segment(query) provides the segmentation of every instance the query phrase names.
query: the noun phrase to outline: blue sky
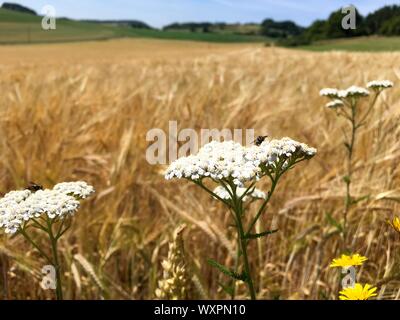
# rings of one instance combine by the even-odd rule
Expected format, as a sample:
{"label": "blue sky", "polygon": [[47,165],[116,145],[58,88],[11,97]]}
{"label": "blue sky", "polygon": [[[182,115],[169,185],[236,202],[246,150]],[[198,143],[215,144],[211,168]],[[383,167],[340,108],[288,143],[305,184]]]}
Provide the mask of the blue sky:
{"label": "blue sky", "polygon": [[332,0],[13,0],[13,1],[29,7],[40,13],[43,6],[49,4],[55,7],[57,15],[73,18],[102,19],[134,19],[141,20],[155,27],[160,27],[173,22],[193,21],[230,22],[259,22],[266,18],[272,18],[276,20],[292,20],[305,27],[317,18],[326,18],[330,12],[350,3],[356,5],[363,15],[387,4],[400,4],[400,0],[395,1],[385,0],[354,0],[350,1]]}

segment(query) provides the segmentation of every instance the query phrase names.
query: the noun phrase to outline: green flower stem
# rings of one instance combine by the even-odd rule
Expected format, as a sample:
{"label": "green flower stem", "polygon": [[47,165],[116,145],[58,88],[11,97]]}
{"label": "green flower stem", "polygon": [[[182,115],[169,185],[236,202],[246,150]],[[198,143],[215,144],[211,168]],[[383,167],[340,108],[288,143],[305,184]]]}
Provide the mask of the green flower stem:
{"label": "green flower stem", "polygon": [[[238,238],[237,243],[236,254],[234,270],[236,273],[238,272],[240,256],[241,256],[240,245],[240,239],[239,241],[240,236],[238,232]],[[232,279],[231,284],[232,290],[231,299],[234,300],[236,295],[236,280],[234,279]]]}
{"label": "green flower stem", "polygon": [[344,243],[346,243],[347,233],[347,218],[348,214],[351,204],[352,200],[351,195],[351,182],[353,169],[352,166],[352,159],[354,151],[354,147],[356,138],[356,135],[358,127],[356,123],[356,117],[357,113],[356,107],[356,103],[354,100],[351,104],[351,116],[350,120],[351,126],[351,132],[350,141],[346,143],[348,153],[347,156],[347,174],[345,179],[344,179],[346,186],[345,206],[344,210],[343,219],[343,235]]}
{"label": "green flower stem", "polygon": [[209,189],[203,185],[204,184],[200,181],[197,181],[193,180],[194,183],[199,186],[208,193],[217,199],[225,204],[229,207],[231,207],[231,204],[225,200],[221,198]]}
{"label": "green flower stem", "polygon": [[255,188],[254,185],[255,187],[255,182],[254,182],[251,184],[250,185],[241,196],[240,195],[239,201],[242,201],[246,195],[253,193],[253,192]]}
{"label": "green flower stem", "polygon": [[25,230],[25,228],[21,228],[19,232],[30,244],[32,244],[33,247],[37,249],[40,254],[47,260],[47,262],[52,264],[53,263],[49,256],[43,251],[37,243],[33,241],[31,237],[29,237]]}
{"label": "green flower stem", "polygon": [[[259,209],[256,215],[250,224],[250,225],[247,231],[246,235],[249,234],[261,216],[270,200],[275,190],[280,177],[288,169],[286,169],[281,172],[282,173],[278,173],[277,172],[276,177],[274,177],[270,175],[270,178],[272,183],[271,188],[267,195],[267,197]],[[287,167],[290,168],[291,164]]]}
{"label": "green flower stem", "polygon": [[277,184],[277,181],[274,180],[272,184],[271,189],[268,193],[266,199],[261,206],[256,215],[250,224],[246,234],[249,234],[261,216],[270,200],[275,189]]}
{"label": "green flower stem", "polygon": [[[70,228],[71,224],[71,220],[67,218],[65,218],[64,218],[61,223],[57,232],[55,236],[56,241],[57,240]],[[64,224],[66,220],[67,219],[68,219],[68,222],[66,226],[64,228]]]}
{"label": "green flower stem", "polygon": [[47,231],[46,227],[39,223],[36,219],[32,219],[32,220],[34,227],[35,227],[43,231],[47,232]]}
{"label": "green flower stem", "polygon": [[344,208],[343,217],[343,228],[342,235],[344,243],[343,248],[345,249],[347,239],[347,235],[348,213],[353,202],[351,194],[351,188],[353,169],[353,156],[355,147],[357,131],[360,127],[364,125],[367,118],[376,103],[381,91],[377,91],[366,112],[358,122],[357,119],[357,105],[358,99],[352,99],[351,103],[347,104],[350,109],[351,113],[350,114],[342,115],[350,122],[351,130],[351,134],[348,140],[345,133],[345,142],[347,153],[347,169],[346,176],[344,180],[346,187],[346,191]]}
{"label": "green flower stem", "polygon": [[234,211],[236,215],[237,224],[240,247],[243,258],[244,267],[246,275],[245,283],[247,283],[250,295],[251,300],[256,300],[256,295],[253,282],[251,275],[247,252],[247,247],[248,241],[247,241],[242,222],[242,200],[238,201],[236,194],[236,185],[233,190],[234,195]]}
{"label": "green flower stem", "polygon": [[381,92],[382,91],[377,91],[375,95],[367,111],[364,115],[362,119],[359,122],[357,126],[358,127],[360,127],[365,124],[365,121],[370,113],[373,109],[374,105],[375,105],[378,98]]}
{"label": "green flower stem", "polygon": [[[237,194],[237,187],[232,180],[217,181],[228,193],[231,198],[230,201],[223,199],[217,195],[211,190],[206,187],[201,181],[192,181],[212,196],[228,206],[235,222],[238,235],[236,257],[234,270],[234,274],[238,274],[240,257],[243,257],[244,276],[243,281],[247,284],[251,300],[256,300],[256,292],[251,274],[249,261],[248,257],[247,248],[251,231],[263,213],[275,190],[279,180],[282,175],[296,164],[306,159],[297,160],[295,157],[285,166],[286,159],[282,159],[277,165],[273,173],[268,169],[263,173],[271,179],[271,188],[265,200],[252,220],[246,233],[243,224],[244,211],[243,202],[243,198],[254,191],[255,182],[251,183],[240,197]],[[236,294],[236,289],[235,276],[231,281],[231,286],[232,290],[231,294],[231,298],[234,299]],[[265,235],[270,234],[266,232]]]}
{"label": "green flower stem", "polygon": [[62,280],[60,266],[57,247],[58,238],[53,234],[52,226],[53,224],[49,217],[47,220],[48,231],[49,239],[50,237],[52,255],[53,259],[53,265],[55,269],[56,273],[56,296],[57,300],[63,300],[62,285]]}
{"label": "green flower stem", "polygon": [[46,259],[47,263],[51,264],[55,268],[56,272],[56,296],[58,301],[63,299],[62,287],[62,283],[60,265],[58,257],[57,242],[60,236],[67,230],[69,226],[68,226],[54,237],[53,230],[53,223],[49,217],[46,221],[47,225],[47,229],[33,218],[34,223],[34,227],[35,227],[47,233],[49,237],[51,245],[51,257],[45,252],[40,247],[28,234],[25,227],[21,228],[19,231],[26,240]]}
{"label": "green flower stem", "polygon": [[42,220],[46,225],[41,224],[40,222],[35,219],[32,219],[32,227],[39,229],[45,232],[49,237],[51,245],[51,257],[30,237],[26,231],[27,227],[25,226],[20,229],[19,232],[46,260],[50,264],[55,268],[56,274],[56,296],[57,300],[63,300],[62,286],[61,267],[59,262],[59,258],[58,254],[57,245],[59,238],[70,228],[70,223],[65,224],[65,219],[61,221],[60,225],[56,234],[53,233],[53,226],[54,222],[49,217],[45,217],[47,218]]}
{"label": "green flower stem", "polygon": [[[234,205],[232,203],[221,198],[217,195],[211,190],[206,187],[201,181],[195,181],[193,180],[194,183],[199,186],[213,197],[217,199],[226,205],[230,210],[237,226],[238,224],[237,220],[238,220],[236,213],[236,209]],[[240,235],[238,231],[238,244],[236,253],[235,268],[235,272],[237,272],[239,265],[239,261],[241,253],[240,246]],[[236,291],[236,283],[235,279],[232,279],[231,286],[232,284],[232,290],[231,299],[235,299]],[[225,183],[222,183],[223,187],[227,190],[232,199],[237,197],[231,192],[233,191],[229,189]],[[234,189],[234,192],[236,192],[236,189]]]}

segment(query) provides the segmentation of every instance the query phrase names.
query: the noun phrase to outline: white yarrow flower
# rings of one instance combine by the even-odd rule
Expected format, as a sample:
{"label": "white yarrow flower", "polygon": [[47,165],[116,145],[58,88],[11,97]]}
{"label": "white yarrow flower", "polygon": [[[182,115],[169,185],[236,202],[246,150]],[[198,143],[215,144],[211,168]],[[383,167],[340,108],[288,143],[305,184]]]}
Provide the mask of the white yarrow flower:
{"label": "white yarrow flower", "polygon": [[65,194],[74,196],[80,199],[84,199],[91,195],[91,194],[95,192],[93,186],[87,184],[86,182],[82,181],[77,181],[75,182],[64,182],[56,184],[53,189]]}
{"label": "white yarrow flower", "polygon": [[341,100],[337,99],[334,100],[326,104],[326,107],[329,108],[333,109],[338,108],[344,106],[344,104]]}
{"label": "white yarrow flower", "polygon": [[243,187],[245,182],[257,180],[266,173],[262,171],[267,167],[274,169],[281,160],[285,161],[292,157],[297,159],[304,158],[309,158],[315,155],[316,149],[309,147],[305,144],[300,143],[289,138],[284,138],[279,140],[264,141],[260,146],[254,145],[250,147],[246,147],[233,141],[213,141],[205,145],[199,150],[198,154],[180,158],[174,161],[168,168],[165,174],[165,179],[179,178],[177,179],[185,178],[191,180],[198,181],[204,178],[210,178],[215,181],[230,180],[239,187]]}
{"label": "white yarrow flower", "polygon": [[321,90],[320,91],[320,95],[323,96],[331,98],[339,98],[339,90],[334,88],[325,88]]}
{"label": "white yarrow flower", "polygon": [[365,97],[369,96],[370,92],[366,89],[361,87],[356,86],[352,86],[342,92],[339,92],[342,94],[338,95],[342,98],[352,98]]}
{"label": "white yarrow flower", "polygon": [[367,88],[370,88],[376,90],[385,89],[390,88],[394,86],[393,82],[388,80],[375,80],[367,83]]}
{"label": "white yarrow flower", "polygon": [[[165,179],[184,178],[196,183],[223,203],[230,208],[235,220],[238,234],[238,245],[242,252],[239,258],[243,258],[245,264],[248,265],[247,246],[248,240],[262,237],[275,232],[274,230],[254,234],[250,233],[263,213],[281,176],[299,162],[310,158],[316,154],[316,149],[288,138],[276,140],[265,140],[260,144],[256,143],[249,147],[230,141],[219,142],[214,140],[202,147],[197,154],[180,158],[171,163],[165,174]],[[244,234],[243,227],[246,206],[242,206],[242,202],[251,199],[264,199],[257,213],[251,221],[248,227],[248,231]],[[255,182],[267,175],[271,181],[271,189],[267,195],[260,190],[254,188]],[[247,276],[243,281],[247,282],[252,299],[255,299],[256,295],[252,287],[252,280],[247,267]],[[204,178],[212,179],[218,186],[212,191],[202,183]],[[246,183],[251,181],[248,188],[245,187]]]}
{"label": "white yarrow flower", "polygon": [[59,218],[61,219],[67,216],[72,215],[77,211],[80,205],[78,198],[85,198],[94,192],[93,187],[83,182],[59,183],[54,189],[39,190],[35,192],[28,190],[12,191],[6,194],[0,201],[0,228],[4,229],[6,233],[14,233],[27,222],[31,219],[41,217],[44,213],[51,219]]}

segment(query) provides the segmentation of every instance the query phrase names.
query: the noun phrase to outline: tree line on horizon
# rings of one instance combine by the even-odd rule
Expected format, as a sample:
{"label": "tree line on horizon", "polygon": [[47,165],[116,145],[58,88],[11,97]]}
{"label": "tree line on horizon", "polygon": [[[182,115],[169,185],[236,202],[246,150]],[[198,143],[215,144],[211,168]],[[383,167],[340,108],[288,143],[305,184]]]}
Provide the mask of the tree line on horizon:
{"label": "tree line on horizon", "polygon": [[[385,6],[363,17],[356,8],[356,29],[344,29],[342,26],[342,20],[346,13],[342,13],[342,9],[332,12],[326,20],[316,20],[308,28],[300,28],[292,32],[283,32],[282,36],[278,36],[280,44],[292,46],[307,44],[311,43],[315,41],[342,38],[346,38],[377,35],[380,36],[400,36],[400,6],[395,5]],[[271,30],[265,20],[262,25],[262,30],[263,34],[272,37]]]}
{"label": "tree line on horizon", "polygon": [[[342,19],[346,14],[340,9],[331,13],[327,19],[314,21],[309,27],[303,27],[290,20],[284,21],[276,21],[272,19],[265,19],[259,26],[258,34],[271,38],[276,39],[278,43],[291,46],[301,45],[311,43],[315,41],[342,38],[377,35],[388,36],[400,36],[400,5],[387,5],[363,17],[356,8],[356,29],[350,29],[346,30],[342,28]],[[222,31],[233,25],[221,22],[216,23],[204,22],[199,23],[193,22],[185,23],[173,23],[164,27],[163,31],[176,30],[184,30],[194,32],[209,32]],[[247,34],[252,35],[256,32],[252,28]],[[252,25],[256,24],[248,23],[241,26]],[[241,34],[246,34],[246,32],[241,32]]]}
{"label": "tree line on horizon", "polygon": [[[226,32],[243,35],[260,35],[270,39],[274,39],[276,43],[286,46],[296,46],[309,44],[316,41],[332,39],[375,35],[390,36],[400,36],[400,5],[387,5],[363,17],[356,8],[356,29],[350,29],[346,30],[342,28],[342,20],[347,13],[342,13],[342,8],[331,13],[327,19],[323,20],[320,19],[315,21],[308,27],[303,27],[290,20],[282,21],[276,21],[272,19],[266,19],[260,23],[231,24],[223,22],[212,23],[210,22],[195,22],[173,23],[166,26],[161,30],[165,31],[178,30],[191,32],[212,33],[222,33]],[[149,25],[139,20],[79,20],[85,22],[128,26],[133,28],[150,29],[154,29]],[[14,3],[4,2],[1,8],[20,12],[33,15],[38,15],[35,11],[24,6]]]}

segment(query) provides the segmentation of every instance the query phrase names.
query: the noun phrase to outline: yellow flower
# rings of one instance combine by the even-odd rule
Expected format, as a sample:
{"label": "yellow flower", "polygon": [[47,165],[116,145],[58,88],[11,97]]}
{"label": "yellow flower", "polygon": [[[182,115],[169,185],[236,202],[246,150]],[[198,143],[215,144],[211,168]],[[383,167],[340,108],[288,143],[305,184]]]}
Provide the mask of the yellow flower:
{"label": "yellow flower", "polygon": [[400,219],[398,217],[394,217],[393,220],[387,222],[391,225],[391,226],[396,232],[400,233]]}
{"label": "yellow flower", "polygon": [[367,260],[367,258],[359,254],[355,254],[350,256],[346,255],[342,255],[340,258],[334,259],[330,265],[331,269],[333,267],[340,267],[345,268],[345,267],[361,265],[363,264],[363,262]]}
{"label": "yellow flower", "polygon": [[373,287],[369,284],[365,284],[364,288],[360,283],[356,283],[354,287],[350,287],[346,288],[339,292],[340,296],[339,297],[340,300],[366,300],[371,297],[376,296],[378,295],[374,292],[376,292],[377,288]]}

